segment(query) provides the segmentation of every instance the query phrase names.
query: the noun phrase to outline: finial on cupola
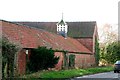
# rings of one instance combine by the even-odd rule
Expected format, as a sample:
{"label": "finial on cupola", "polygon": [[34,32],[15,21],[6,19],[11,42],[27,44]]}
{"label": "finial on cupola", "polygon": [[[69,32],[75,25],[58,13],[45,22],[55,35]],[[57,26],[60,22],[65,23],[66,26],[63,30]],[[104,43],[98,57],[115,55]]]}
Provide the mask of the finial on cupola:
{"label": "finial on cupola", "polygon": [[63,11],[62,13],[62,21],[63,19]]}

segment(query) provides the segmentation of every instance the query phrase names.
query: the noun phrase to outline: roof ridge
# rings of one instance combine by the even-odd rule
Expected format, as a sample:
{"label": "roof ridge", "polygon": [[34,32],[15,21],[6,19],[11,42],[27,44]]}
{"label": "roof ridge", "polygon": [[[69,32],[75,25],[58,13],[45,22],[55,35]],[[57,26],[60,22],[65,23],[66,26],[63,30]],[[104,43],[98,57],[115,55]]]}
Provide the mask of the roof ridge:
{"label": "roof ridge", "polygon": [[17,25],[26,27],[32,29],[36,29],[42,31],[48,32],[54,34],[56,33],[53,33],[46,30],[34,27],[26,25],[19,23],[8,21],[4,20],[0,20],[1,21],[11,23]]}
{"label": "roof ridge", "polygon": [[11,21],[14,22],[59,22],[57,21]]}

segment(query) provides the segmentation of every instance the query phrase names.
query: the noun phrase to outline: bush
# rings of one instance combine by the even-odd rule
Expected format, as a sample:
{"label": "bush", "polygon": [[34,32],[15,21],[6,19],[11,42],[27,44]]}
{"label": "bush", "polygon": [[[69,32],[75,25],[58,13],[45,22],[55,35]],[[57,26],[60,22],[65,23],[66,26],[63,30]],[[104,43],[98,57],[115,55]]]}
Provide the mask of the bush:
{"label": "bush", "polygon": [[110,44],[106,47],[105,59],[108,63],[112,64],[116,62],[118,60],[120,60],[120,41],[116,42],[114,42]]}
{"label": "bush", "polygon": [[55,64],[57,64],[59,59],[59,57],[55,57],[54,52],[52,49],[48,49],[45,47],[39,47],[36,49],[32,49],[30,57],[30,60],[28,66],[30,71],[36,71],[46,69],[55,67]]}
{"label": "bush", "polygon": [[[10,42],[9,41],[7,38],[3,37],[2,40],[2,41],[0,41],[1,42],[2,42],[2,78],[5,78],[6,75],[6,77],[10,77],[10,78],[14,76],[14,63],[15,55],[18,51],[19,50],[19,46],[16,45]],[[5,72],[5,67],[7,66],[6,72]],[[6,74],[4,73],[8,73]]]}
{"label": "bush", "polygon": [[95,55],[96,65],[100,64],[99,63],[100,57],[100,52],[99,43],[96,37],[95,42]]}

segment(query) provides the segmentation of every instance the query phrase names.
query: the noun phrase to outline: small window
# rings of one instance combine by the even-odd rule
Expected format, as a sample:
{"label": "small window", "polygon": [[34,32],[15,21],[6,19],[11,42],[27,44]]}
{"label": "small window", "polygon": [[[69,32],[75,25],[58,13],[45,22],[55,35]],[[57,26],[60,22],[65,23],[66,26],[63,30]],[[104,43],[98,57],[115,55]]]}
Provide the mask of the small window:
{"label": "small window", "polygon": [[26,54],[28,55],[28,50],[26,50]]}

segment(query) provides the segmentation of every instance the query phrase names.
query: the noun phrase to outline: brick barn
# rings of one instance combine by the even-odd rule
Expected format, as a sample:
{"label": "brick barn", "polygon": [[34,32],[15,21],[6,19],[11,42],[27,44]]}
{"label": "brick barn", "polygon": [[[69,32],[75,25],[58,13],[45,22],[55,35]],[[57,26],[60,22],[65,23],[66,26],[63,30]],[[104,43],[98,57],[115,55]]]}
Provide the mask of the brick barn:
{"label": "brick barn", "polygon": [[[54,50],[59,50],[55,52],[55,55],[60,57],[58,64],[57,63],[55,69],[59,70],[65,68],[83,68],[92,67],[96,65],[95,58],[95,39],[98,39],[97,29],[96,22],[69,22],[65,23],[62,19],[61,21],[57,23],[58,22],[11,22],[3,20],[0,20],[0,23],[2,23],[2,31],[2,35],[4,36],[10,41],[21,46],[21,50],[17,53],[16,58],[16,67],[19,74],[24,74],[26,70],[26,56],[28,53],[28,57],[31,53],[31,49],[36,48],[39,46],[46,46],[47,48],[51,48]],[[66,54],[64,54],[63,50],[66,51]],[[71,58],[72,56],[72,60],[71,62]]]}

